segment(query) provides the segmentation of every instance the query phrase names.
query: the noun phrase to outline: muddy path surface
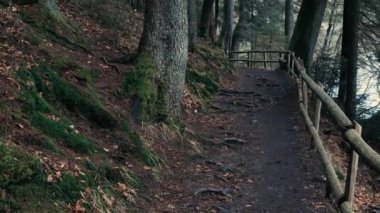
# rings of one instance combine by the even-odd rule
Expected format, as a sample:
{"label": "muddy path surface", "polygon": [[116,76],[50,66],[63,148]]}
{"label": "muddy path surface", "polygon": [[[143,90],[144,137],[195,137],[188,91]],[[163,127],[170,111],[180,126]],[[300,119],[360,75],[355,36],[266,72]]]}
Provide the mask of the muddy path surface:
{"label": "muddy path surface", "polygon": [[310,149],[310,137],[306,135],[305,126],[298,109],[297,91],[294,83],[284,71],[270,71],[241,68],[236,78],[234,87],[221,90],[207,111],[198,114],[196,118],[189,121],[192,130],[203,137],[204,154],[194,158],[173,154],[170,160],[177,163],[170,167],[171,173],[151,192],[153,195],[152,202],[146,210],[150,212],[261,212],[265,213],[290,212],[333,212],[328,200],[324,198],[325,188],[324,179],[319,158],[315,152]]}

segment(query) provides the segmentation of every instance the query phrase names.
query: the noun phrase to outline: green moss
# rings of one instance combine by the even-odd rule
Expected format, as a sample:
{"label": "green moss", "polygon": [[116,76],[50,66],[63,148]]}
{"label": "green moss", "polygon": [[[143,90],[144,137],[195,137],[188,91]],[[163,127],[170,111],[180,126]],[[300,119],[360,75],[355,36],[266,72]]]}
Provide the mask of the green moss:
{"label": "green moss", "polygon": [[124,90],[127,95],[133,96],[135,101],[134,108],[134,114],[136,118],[143,121],[148,120],[153,120],[160,121],[165,120],[168,114],[165,110],[163,106],[163,98],[159,96],[163,93],[163,88],[158,78],[158,71],[153,61],[149,55],[143,52],[137,59],[137,70],[134,72],[130,72],[125,75],[124,86]]}
{"label": "green moss", "polygon": [[[58,102],[66,106],[69,111],[78,111],[89,120],[95,122],[100,126],[106,128],[114,128],[117,124],[116,119],[105,108],[100,102],[86,93],[80,90],[76,87],[68,83],[55,72],[46,66],[42,65],[36,67],[29,71],[24,70],[19,72],[19,76],[28,84],[33,84],[32,88],[28,85],[28,89],[33,89],[34,84],[38,93],[32,94],[26,99],[32,99],[32,101],[27,102],[28,104],[33,103],[41,105],[47,105],[41,101],[37,94],[41,93],[44,98],[53,103]],[[45,106],[45,109],[39,110],[44,112],[49,111]]]}
{"label": "green moss", "polygon": [[39,3],[38,9],[31,10],[27,9],[21,11],[20,14],[23,21],[33,27],[39,35],[36,35],[33,37],[48,38],[55,42],[72,49],[80,49],[88,51],[89,45],[87,41],[82,34],[80,27],[75,24],[60,12],[59,8],[53,0],[40,0]]}
{"label": "green moss", "polygon": [[48,137],[44,136],[39,136],[41,137],[35,136],[37,137],[29,137],[25,139],[27,144],[34,145],[40,147],[44,149],[49,150],[55,153],[59,153],[60,151],[56,144],[54,140]]}
{"label": "green moss", "polygon": [[186,84],[188,85],[192,92],[202,99],[206,100],[212,97],[212,95],[216,93],[219,89],[219,85],[210,72],[205,71],[201,71],[189,68],[186,73]]}
{"label": "green moss", "polygon": [[15,203],[18,209],[11,209],[13,210],[17,210],[21,212],[41,212],[41,208],[44,212],[66,212],[65,209],[69,203],[72,204],[81,198],[80,192],[84,190],[85,186],[80,183],[80,179],[67,174],[63,174],[59,180],[57,178],[56,182],[50,183],[47,182],[47,176],[43,172],[32,177],[30,181],[21,183],[16,185],[10,185],[7,190],[7,193],[11,195],[11,199],[6,202],[10,202]]}
{"label": "green moss", "polygon": [[83,135],[79,133],[75,132],[75,130],[69,126],[72,126],[68,121],[64,120],[54,121],[48,118],[40,112],[36,112],[31,115],[31,121],[33,125],[42,131],[49,136],[55,138],[63,140],[66,146],[73,149],[73,150],[86,153],[90,153],[95,151],[95,146],[93,142]]}
{"label": "green moss", "polygon": [[0,143],[0,189],[6,187],[12,183],[14,184],[29,178],[35,174],[40,171],[41,167],[39,161],[27,153],[20,151],[13,147]]}

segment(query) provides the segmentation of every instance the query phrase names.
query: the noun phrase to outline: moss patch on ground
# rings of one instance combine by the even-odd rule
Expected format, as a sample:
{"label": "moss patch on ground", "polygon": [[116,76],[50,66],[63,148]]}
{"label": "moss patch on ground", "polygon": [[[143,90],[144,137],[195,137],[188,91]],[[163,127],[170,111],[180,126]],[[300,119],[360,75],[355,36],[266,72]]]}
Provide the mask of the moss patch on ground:
{"label": "moss patch on ground", "polygon": [[56,103],[58,102],[62,104],[69,110],[75,112],[75,111],[80,112],[83,116],[99,125],[100,127],[109,128],[116,128],[117,122],[111,113],[107,111],[105,107],[97,100],[66,81],[58,75],[55,71],[44,65],[40,65],[30,70],[19,71],[19,75],[24,81],[29,89],[35,87],[37,92],[29,93],[31,97],[27,97],[26,99],[30,99],[29,102],[33,104],[44,112],[51,112],[52,109],[48,109],[46,103],[37,96],[42,96],[51,103]]}
{"label": "moss patch on ground", "polygon": [[40,171],[41,165],[39,161],[35,158],[29,154],[21,151],[12,146],[6,145],[0,142],[0,189],[4,189],[6,187],[10,184],[18,183],[25,180],[29,178]]}
{"label": "moss patch on ground", "polygon": [[51,137],[63,140],[66,146],[76,151],[87,153],[91,153],[95,151],[95,146],[93,142],[85,136],[81,134],[75,129],[73,125],[66,120],[65,119],[55,120],[50,119],[45,115],[39,112],[36,112],[31,115],[30,119],[33,125],[42,131],[47,135]]}
{"label": "moss patch on ground", "polygon": [[51,0],[40,0],[36,6],[20,12],[21,17],[23,21],[31,26],[35,30],[31,30],[27,36],[26,34],[27,39],[32,43],[37,45],[43,41],[43,38],[48,38],[61,45],[67,47],[71,49],[78,49],[88,51],[89,45],[84,37],[81,32],[80,27],[75,24],[61,12],[55,1]]}

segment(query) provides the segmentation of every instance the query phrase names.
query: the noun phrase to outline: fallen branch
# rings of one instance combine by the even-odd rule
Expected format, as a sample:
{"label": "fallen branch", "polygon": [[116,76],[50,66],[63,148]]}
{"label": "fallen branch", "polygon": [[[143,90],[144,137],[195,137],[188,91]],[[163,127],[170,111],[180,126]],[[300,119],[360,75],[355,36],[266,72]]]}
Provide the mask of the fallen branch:
{"label": "fallen branch", "polygon": [[232,197],[233,196],[229,193],[233,193],[233,190],[228,188],[224,189],[208,188],[202,188],[200,189],[194,193],[194,196],[198,197],[199,196],[206,193],[220,195],[228,197]]}

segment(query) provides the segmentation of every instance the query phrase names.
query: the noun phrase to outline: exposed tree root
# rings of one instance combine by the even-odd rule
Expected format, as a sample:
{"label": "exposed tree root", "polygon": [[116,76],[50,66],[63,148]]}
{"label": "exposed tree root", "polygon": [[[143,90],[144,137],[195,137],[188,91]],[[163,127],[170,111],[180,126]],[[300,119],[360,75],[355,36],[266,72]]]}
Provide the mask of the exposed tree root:
{"label": "exposed tree root", "polygon": [[222,145],[223,144],[228,145],[241,145],[246,143],[246,141],[242,139],[234,138],[227,138],[223,139]]}
{"label": "exposed tree root", "polygon": [[221,90],[220,91],[220,95],[227,95],[227,96],[232,94],[235,95],[250,95],[257,96],[261,96],[263,95],[254,91],[241,91],[229,89],[223,89]]}
{"label": "exposed tree root", "polygon": [[232,168],[228,166],[227,166],[222,163],[212,160],[206,160],[205,163],[209,164],[214,165],[218,168],[217,169],[223,172],[230,172],[234,173],[235,171],[236,170]]}
{"label": "exposed tree root", "polygon": [[105,64],[108,66],[109,66],[113,69],[119,74],[120,74],[120,70],[119,70],[118,66],[115,65],[107,61],[107,59],[103,56],[99,58],[101,58],[101,59],[104,63]]}
{"label": "exposed tree root", "polygon": [[231,189],[227,188],[223,189],[209,188],[202,188],[200,189],[193,194],[197,197],[203,194],[213,194],[220,195],[228,197],[232,197],[231,193],[235,192]]}

